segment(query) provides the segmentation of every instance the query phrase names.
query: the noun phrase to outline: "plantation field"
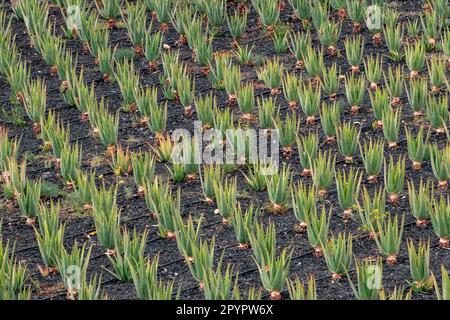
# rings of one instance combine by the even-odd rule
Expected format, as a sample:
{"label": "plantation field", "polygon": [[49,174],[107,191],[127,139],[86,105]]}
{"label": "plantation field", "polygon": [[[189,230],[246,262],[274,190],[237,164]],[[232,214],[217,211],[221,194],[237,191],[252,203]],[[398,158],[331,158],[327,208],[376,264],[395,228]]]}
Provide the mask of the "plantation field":
{"label": "plantation field", "polygon": [[[415,1],[309,0],[140,0],[42,0],[3,1],[0,6],[0,233],[0,299],[271,299],[450,299],[450,283],[447,272],[450,266],[450,200],[447,182],[450,178],[450,159],[448,98],[450,59],[450,4],[445,0]],[[204,134],[216,128],[212,146],[233,151],[234,163],[214,164],[193,162],[193,153],[205,154],[206,141],[201,146],[192,140],[171,141],[174,132],[186,131],[193,135],[198,120]],[[263,145],[246,141],[243,131],[251,129],[280,155],[267,165],[251,161],[249,150]],[[184,157],[179,163],[171,155],[181,145]]]}

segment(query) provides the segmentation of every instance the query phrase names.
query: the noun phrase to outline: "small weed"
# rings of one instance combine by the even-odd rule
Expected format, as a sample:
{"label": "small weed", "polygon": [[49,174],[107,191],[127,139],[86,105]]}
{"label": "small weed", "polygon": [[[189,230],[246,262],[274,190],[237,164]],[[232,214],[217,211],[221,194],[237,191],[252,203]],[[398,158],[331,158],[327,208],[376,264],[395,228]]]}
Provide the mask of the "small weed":
{"label": "small weed", "polygon": [[9,122],[16,126],[23,127],[26,125],[26,121],[24,119],[23,109],[19,106],[14,106],[9,112],[5,109],[2,110],[2,116],[6,122]]}

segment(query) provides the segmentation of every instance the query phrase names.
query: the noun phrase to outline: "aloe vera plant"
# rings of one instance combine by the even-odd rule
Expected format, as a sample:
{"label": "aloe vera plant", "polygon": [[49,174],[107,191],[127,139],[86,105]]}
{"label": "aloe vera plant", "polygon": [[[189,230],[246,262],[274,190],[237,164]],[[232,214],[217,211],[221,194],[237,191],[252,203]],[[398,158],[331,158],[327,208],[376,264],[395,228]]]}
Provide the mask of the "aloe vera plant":
{"label": "aloe vera plant", "polygon": [[276,26],[273,30],[272,39],[274,47],[276,53],[279,54],[285,53],[288,49],[289,43],[288,44],[289,38],[289,28],[286,26],[282,24]]}
{"label": "aloe vera plant", "polygon": [[347,163],[353,163],[353,156],[356,155],[359,139],[360,134],[360,130],[354,125],[348,122],[343,124],[336,130],[337,136],[337,143],[339,148],[339,152],[344,156]]}
{"label": "aloe vera plant", "polygon": [[234,15],[228,16],[227,14],[227,21],[228,27],[233,38],[233,42],[232,44],[235,48],[238,44],[238,41],[241,39],[245,32],[247,23],[247,18],[248,14],[246,10],[243,14],[239,13],[240,12],[235,12]]}
{"label": "aloe vera plant", "polygon": [[320,116],[322,128],[327,138],[327,144],[333,144],[336,140],[337,133],[341,124],[340,115],[341,110],[341,106],[340,102],[335,102],[332,104],[328,104],[324,102],[321,109]]}
{"label": "aloe vera plant", "polygon": [[407,245],[409,258],[410,270],[411,275],[412,279],[412,290],[416,292],[425,292],[430,290],[433,286],[433,280],[430,269],[430,241],[427,242],[420,240],[416,248],[413,241],[409,240]]}
{"label": "aloe vera plant", "polygon": [[138,261],[130,262],[129,265],[134,285],[138,298],[148,300],[172,300],[172,297],[174,282],[164,283],[160,280],[158,282],[158,275],[159,253],[151,261],[149,258],[142,256],[139,257]]}
{"label": "aloe vera plant", "polygon": [[157,139],[159,139],[163,134],[166,130],[168,116],[168,112],[167,101],[164,105],[152,104],[150,108],[150,121],[148,122],[148,126],[150,130],[150,131],[154,133]]}
{"label": "aloe vera plant", "polygon": [[323,47],[327,48],[327,51],[330,56],[335,56],[337,53],[337,43],[339,39],[341,31],[341,22],[335,22],[326,20],[320,26],[318,32],[318,36],[321,43]]}
{"label": "aloe vera plant", "polygon": [[426,79],[414,79],[410,81],[409,89],[407,91],[407,95],[410,106],[412,108],[414,117],[418,117],[422,115],[422,111],[425,109],[428,96],[427,82]]}
{"label": "aloe vera plant", "polygon": [[19,199],[24,191],[28,183],[28,180],[26,175],[27,165],[25,158],[19,165],[18,160],[14,157],[6,158],[4,172],[1,174],[4,174],[3,178],[8,177],[7,179],[3,179],[2,189],[3,193],[7,199]]}
{"label": "aloe vera plant", "polygon": [[399,16],[399,14],[397,10],[393,8],[387,7],[385,7],[382,13],[382,17],[383,21],[386,26],[394,26],[398,24]]}
{"label": "aloe vera plant", "polygon": [[33,132],[36,134],[40,134],[41,129],[40,127],[41,121],[45,114],[46,104],[46,84],[38,78],[30,82],[29,86],[24,88],[23,95],[24,96],[23,103],[26,111],[29,118],[33,123]]}
{"label": "aloe vera plant", "polygon": [[415,19],[411,18],[412,19],[408,19],[405,24],[406,26],[407,33],[408,37],[413,38],[417,38],[419,34],[420,30],[419,19]]}
{"label": "aloe vera plant", "polygon": [[[87,243],[80,247],[76,241],[70,252],[64,248],[61,249],[61,253],[57,258],[57,268],[67,292],[66,295],[67,299],[73,300],[77,300],[81,289],[81,298],[85,297],[86,289],[87,270],[92,250],[92,246],[87,247]],[[74,277],[73,272],[74,267],[79,268],[80,273]]]}
{"label": "aloe vera plant", "polygon": [[311,133],[310,131],[308,135],[297,138],[297,146],[301,165],[303,166],[302,176],[311,176],[313,165],[317,158],[318,150],[318,138],[317,134]]}
{"label": "aloe vera plant", "polygon": [[214,112],[217,108],[217,104],[216,97],[211,93],[204,96],[195,97],[194,100],[195,107],[198,118],[198,120],[202,122],[202,127],[205,129],[209,129],[213,126],[214,116]]}
{"label": "aloe vera plant", "polygon": [[215,238],[213,237],[210,243],[206,240],[200,240],[198,245],[192,247],[192,259],[186,260],[190,271],[192,275],[199,283],[200,288],[204,288],[204,282],[207,276],[207,272],[213,268],[214,261],[215,245]]}
{"label": "aloe vera plant", "polygon": [[99,13],[102,17],[108,21],[109,28],[111,29],[115,27],[116,25],[116,19],[119,17],[120,13],[120,1],[118,0],[102,0],[98,2],[96,2],[97,9]]}
{"label": "aloe vera plant", "polygon": [[308,74],[312,77],[313,77],[315,82],[318,83],[320,82],[320,77],[322,74],[324,68],[323,55],[323,50],[317,51],[311,46],[308,46],[303,54],[303,58],[304,66]]}
{"label": "aloe vera plant", "polygon": [[154,200],[154,204],[157,210],[155,215],[158,221],[158,227],[160,236],[167,239],[172,240],[176,238],[176,219],[180,214],[181,207],[180,206],[180,199],[181,197],[180,190],[178,190],[175,199],[172,195],[172,191],[169,185],[165,184],[156,196],[156,197],[160,196],[167,197],[164,199]]}
{"label": "aloe vera plant", "polygon": [[372,110],[374,114],[374,116],[376,120],[374,124],[375,128],[381,128],[383,125],[382,117],[386,110],[390,109],[390,107],[389,94],[387,90],[383,90],[379,88],[378,88],[373,92],[369,92],[369,95],[371,103]]}
{"label": "aloe vera plant", "polygon": [[310,244],[314,250],[313,254],[316,257],[320,257],[324,254],[323,248],[323,244],[327,242],[330,223],[331,215],[331,207],[327,215],[325,207],[323,207],[319,216],[318,210],[315,206],[314,209],[309,212],[305,216],[305,221],[307,225],[307,233]]}
{"label": "aloe vera plant", "polygon": [[[362,204],[358,204],[359,215],[362,223],[362,229],[369,232],[369,237],[373,240],[375,236],[379,231],[378,226],[383,224],[387,214],[385,210],[386,206],[385,197],[385,190],[382,188],[380,188],[371,195],[364,185],[362,196]],[[378,224],[379,221],[382,224]]]}
{"label": "aloe vera plant", "polygon": [[138,153],[131,153],[131,165],[135,182],[138,187],[138,194],[143,195],[144,193],[145,179],[152,180],[154,176],[155,170],[155,157],[150,154],[151,153],[145,152]]}
{"label": "aloe vera plant", "polygon": [[380,82],[382,74],[383,66],[383,59],[377,54],[376,56],[370,55],[364,62],[365,71],[367,80],[370,84],[370,90],[372,91],[376,91]]}
{"label": "aloe vera plant", "polygon": [[293,9],[296,17],[301,20],[303,28],[307,28],[309,26],[311,17],[311,12],[310,1],[308,0],[288,0],[288,1],[290,5]]}
{"label": "aloe vera plant", "polygon": [[15,256],[15,250],[14,245],[10,245],[9,241],[4,244],[0,243],[0,261],[2,268],[0,275],[1,282],[0,287],[0,299],[5,300],[29,300],[31,297],[31,286],[27,283],[28,275],[28,270],[25,264],[21,263]]}
{"label": "aloe vera plant", "polygon": [[291,192],[292,204],[294,215],[297,220],[297,224],[294,226],[295,232],[305,232],[307,227],[306,219],[306,215],[310,214],[315,209],[317,200],[316,197],[316,191],[313,186],[309,187],[300,181],[297,186],[293,187]]}
{"label": "aloe vera plant", "polygon": [[450,178],[450,146],[446,146],[446,147],[440,150],[435,142],[430,147],[430,155],[433,174],[438,181],[438,185],[441,190],[447,189],[448,185],[448,181]]}
{"label": "aloe vera plant", "polygon": [[402,68],[400,67],[395,68],[395,72],[391,66],[389,66],[388,75],[384,74],[384,79],[387,90],[391,99],[391,105],[394,107],[398,107],[401,103],[401,96],[403,89],[402,72]]}
{"label": "aloe vera plant", "polygon": [[157,175],[152,179],[154,180],[145,179],[144,194],[146,203],[149,210],[150,215],[154,217],[158,214],[159,206],[161,202],[161,196],[166,196],[168,192],[169,188],[167,188],[167,184]]}
{"label": "aloe vera plant", "polygon": [[273,128],[273,119],[275,112],[275,108],[276,108],[274,99],[271,97],[267,98],[257,98],[259,124],[261,128],[262,129],[266,129],[267,133],[268,132]]}
{"label": "aloe vera plant", "polygon": [[280,143],[282,147],[283,155],[288,160],[292,155],[293,151],[292,149],[292,145],[295,144],[298,130],[299,132],[300,123],[295,113],[287,113],[284,123],[282,123],[280,118],[278,115],[274,120],[274,125],[277,130],[278,135]]}
{"label": "aloe vera plant", "polygon": [[318,196],[321,197],[326,196],[327,190],[330,186],[332,182],[335,171],[336,156],[332,156],[330,149],[328,152],[319,151],[318,155],[316,159],[312,165],[312,177],[314,186],[316,187]]}
{"label": "aloe vera plant", "polygon": [[130,39],[133,44],[135,48],[135,53],[138,55],[143,55],[143,47],[146,35],[146,23],[145,6],[139,1],[135,4],[126,3],[125,10],[121,12],[122,17],[125,21],[128,32]]}
{"label": "aloe vera plant", "polygon": [[268,266],[262,265],[258,265],[259,274],[264,287],[269,292],[271,300],[281,300],[281,292],[285,286],[288,278],[290,264],[291,258],[291,254],[288,255],[286,249],[284,249],[279,256],[273,255],[271,260],[269,262]]}
{"label": "aloe vera plant", "polygon": [[217,208],[218,213],[222,216],[223,219],[222,224],[227,225],[232,217],[232,216],[236,209],[237,180],[235,179],[230,182],[227,178],[224,182],[218,181],[213,185],[216,198]]}
{"label": "aloe vera plant", "polygon": [[439,246],[442,248],[448,248],[450,240],[450,227],[449,223],[450,219],[450,206],[449,199],[445,200],[442,195],[439,200],[433,200],[433,210],[430,211],[431,220],[434,232],[439,238]]}
{"label": "aloe vera plant", "polygon": [[443,32],[442,39],[442,46],[444,54],[446,61],[446,67],[449,68],[450,66],[450,31],[448,30],[445,32]]}
{"label": "aloe vera plant", "polygon": [[151,113],[152,107],[158,104],[158,89],[154,86],[143,89],[136,89],[134,94],[136,102],[136,107],[139,112],[140,116],[139,122],[142,124],[148,124],[151,117]]}
{"label": "aloe vera plant", "polygon": [[357,281],[357,285],[355,286],[349,277],[349,282],[353,292],[357,300],[375,300],[379,299],[380,295],[380,291],[382,288],[382,264],[380,259],[373,261],[366,259],[362,261],[355,259],[355,265]]}
{"label": "aloe vera plant", "polygon": [[267,186],[267,171],[271,169],[271,164],[264,163],[259,161],[250,166],[247,174],[243,173],[245,178],[245,182],[249,185],[251,189],[257,192],[260,192],[265,190]]}
{"label": "aloe vera plant", "polygon": [[115,82],[116,78],[114,76],[114,70],[113,68],[115,59],[116,51],[113,51],[111,47],[106,46],[104,47],[100,47],[98,50],[98,67],[103,76],[103,81],[106,83],[111,83]]}
{"label": "aloe vera plant", "polygon": [[434,94],[438,94],[441,90],[441,88],[444,84],[446,80],[445,75],[445,61],[442,57],[436,56],[432,56],[429,62],[427,59],[427,64],[431,86],[431,93]]}
{"label": "aloe vera plant", "polygon": [[359,66],[363,60],[363,56],[364,42],[361,36],[357,36],[353,36],[352,38],[347,37],[344,41],[346,55],[349,65],[350,63],[352,73],[359,73],[360,69]]}
{"label": "aloe vera plant", "polygon": [[78,77],[77,82],[74,86],[75,105],[81,114],[81,121],[85,121],[89,120],[89,114],[88,110],[95,108],[97,101],[95,95],[95,84],[91,84],[90,89],[84,82],[84,68],[80,72],[80,76]]}
{"label": "aloe vera plant", "polygon": [[258,79],[264,82],[266,86],[271,89],[271,95],[277,95],[282,84],[283,76],[283,72],[284,68],[282,63],[280,63],[278,58],[273,59],[275,60],[270,60],[262,67],[257,71]]}
{"label": "aloe vera plant", "polygon": [[95,58],[100,59],[101,51],[107,49],[111,50],[108,45],[109,39],[109,30],[99,23],[97,19],[92,26],[87,26],[84,28],[82,28],[83,32],[89,30],[90,35],[86,35],[86,40],[89,51]]}
{"label": "aloe vera plant", "polygon": [[196,247],[199,243],[201,226],[202,222],[202,217],[197,221],[197,225],[195,228],[193,219],[190,215],[186,224],[180,215],[176,215],[174,220],[175,222],[175,232],[178,250],[185,260],[193,260],[193,255],[194,247]]}
{"label": "aloe vera plant", "polygon": [[153,9],[160,24],[159,29],[161,31],[165,33],[169,32],[170,26],[170,22],[175,14],[176,5],[176,1],[172,0],[163,0],[159,1],[155,1],[154,3],[154,7]]}
{"label": "aloe vera plant", "polygon": [[92,276],[88,279],[88,278],[84,273],[80,278],[79,284],[80,282],[79,288],[76,294],[76,299],[81,301],[84,300],[105,300],[108,298],[105,292],[102,288],[101,283],[101,275],[99,276],[96,274]]}
{"label": "aloe vera plant", "polygon": [[267,188],[269,199],[271,203],[273,212],[278,213],[283,213],[286,209],[286,204],[289,198],[291,185],[292,175],[290,170],[290,166],[286,166],[284,165],[279,172],[275,173],[267,179]]}
{"label": "aloe vera plant", "polygon": [[336,178],[336,186],[339,204],[343,212],[343,218],[345,222],[351,219],[353,208],[356,204],[359,193],[360,184],[361,184],[362,175],[357,171],[350,170],[347,175],[344,171],[338,171]]}
{"label": "aloe vera plant", "polygon": [[109,256],[114,256],[116,244],[120,235],[120,210],[117,204],[117,187],[112,186],[108,189],[103,185],[98,189],[94,187],[92,201],[92,212],[96,229],[96,234],[100,242],[106,249],[106,254]]}
{"label": "aloe vera plant", "polygon": [[411,78],[417,78],[420,72],[424,68],[426,61],[425,48],[421,42],[418,42],[414,45],[406,46],[405,51],[405,60],[409,70],[410,70],[410,74]]}
{"label": "aloe vera plant", "polygon": [[0,125],[0,171],[2,174],[2,176],[8,176],[7,168],[7,164],[9,161],[9,159],[13,159],[17,160],[17,155],[20,145],[21,139],[17,137],[13,138],[8,138],[8,130]]}
{"label": "aloe vera plant", "polygon": [[412,167],[414,171],[418,171],[422,169],[422,162],[430,157],[430,150],[428,140],[429,142],[430,130],[425,137],[424,135],[424,128],[425,127],[421,126],[415,137],[410,130],[405,126],[405,131],[407,143],[408,155],[409,158],[412,162]]}
{"label": "aloe vera plant", "polygon": [[67,143],[62,149],[60,167],[61,175],[65,184],[70,187],[73,186],[80,171],[80,165],[82,152],[82,148],[77,142],[71,145]]}
{"label": "aloe vera plant", "polygon": [[233,216],[231,221],[240,249],[245,249],[249,248],[250,244],[250,234],[252,231],[256,222],[256,217],[258,214],[259,210],[254,208],[252,203],[244,212],[240,203],[238,203],[237,208]]}
{"label": "aloe vera plant", "polygon": [[401,114],[401,107],[394,111],[390,108],[383,112],[382,118],[383,126],[383,131],[384,137],[388,144],[388,149],[397,149],[397,143],[399,135],[400,128]]}
{"label": "aloe vera plant", "polygon": [[[437,10],[432,10],[432,11],[420,17],[423,33],[424,39],[423,43],[425,44],[427,51],[430,51],[436,48],[436,40],[439,36],[441,34],[441,30],[443,22],[438,15]],[[447,9],[442,11],[449,11]]]}
{"label": "aloe vera plant", "polygon": [[352,72],[352,75],[346,78],[345,79],[345,94],[348,102],[351,107],[351,114],[357,114],[363,102],[365,90],[365,79],[361,76],[357,77],[356,78]]}
{"label": "aloe vera plant", "polygon": [[298,104],[299,97],[298,94],[298,88],[301,80],[295,75],[291,73],[287,73],[283,79],[283,92],[285,97],[288,102],[289,109],[292,110],[297,108]]}
{"label": "aloe vera plant", "polygon": [[238,276],[236,276],[234,282],[232,278],[233,270],[233,266],[229,263],[223,273],[222,268],[222,258],[218,263],[216,271],[212,268],[206,270],[203,284],[200,285],[202,289],[206,300],[230,300],[236,298]]}
{"label": "aloe vera plant", "polygon": [[241,118],[242,120],[247,121],[251,121],[254,119],[253,112],[255,105],[255,101],[254,88],[252,84],[248,83],[243,86],[240,86],[237,93],[237,102],[240,110],[243,114]]}
{"label": "aloe vera plant", "polygon": [[261,24],[270,32],[273,28],[273,27],[279,20],[280,11],[278,5],[278,1],[274,0],[269,0],[264,2],[260,1],[254,1],[252,2],[255,9],[259,16]]}
{"label": "aloe vera plant", "polygon": [[323,69],[322,74],[321,86],[323,90],[328,96],[330,101],[335,101],[340,87],[339,76],[340,70],[338,71],[336,62],[331,67]]}
{"label": "aloe vera plant", "polygon": [[48,272],[52,272],[56,271],[57,264],[57,260],[60,256],[63,249],[63,245],[65,226],[60,224],[60,207],[59,203],[56,204],[51,201],[49,209],[45,204],[40,204],[38,209],[39,229],[35,230],[37,241],[40,253]]}
{"label": "aloe vera plant", "polygon": [[222,181],[223,173],[223,169],[221,165],[217,164],[211,164],[207,166],[204,164],[200,179],[201,184],[204,197],[205,197],[205,202],[209,204],[213,204],[215,200],[215,194],[214,185],[218,185]]}
{"label": "aloe vera plant", "polygon": [[[145,57],[148,62],[149,70],[156,71],[158,67],[158,61],[161,57],[161,52],[164,40],[164,36],[162,32],[157,32],[152,34],[148,32],[145,37],[144,44],[144,53]],[[149,29],[151,30],[151,25]]]}
{"label": "aloe vera plant", "polygon": [[98,125],[98,133],[101,141],[104,146],[106,146],[108,152],[112,155],[115,153],[116,147],[115,145],[117,141],[119,124],[119,114],[117,113],[114,115],[107,113],[100,115]]}
{"label": "aloe vera plant", "polygon": [[255,55],[253,54],[254,46],[250,46],[248,45],[242,46],[236,45],[236,47],[233,53],[239,63],[239,64],[253,66],[255,63]]}
{"label": "aloe vera plant", "polygon": [[92,197],[93,197],[92,193],[95,187],[95,172],[88,173],[84,173],[80,170],[77,175],[74,185],[74,192],[77,196],[81,202],[81,204],[84,210],[88,210],[92,209]]}
{"label": "aloe vera plant", "polygon": [[113,170],[113,171],[116,176],[127,175],[132,171],[131,157],[131,153],[128,146],[125,150],[119,143],[115,155],[113,155],[110,165]]}
{"label": "aloe vera plant", "polygon": [[314,124],[316,117],[319,114],[320,106],[321,89],[319,85],[314,88],[313,84],[310,80],[309,85],[303,84],[298,87],[298,94],[300,101],[300,105],[302,109],[306,116],[306,124]]}
{"label": "aloe vera plant", "polygon": [[394,160],[391,155],[388,166],[385,159],[384,168],[384,176],[385,188],[389,196],[389,200],[392,204],[397,205],[399,201],[400,194],[403,190],[404,185],[405,169],[405,158],[400,156],[396,163],[394,163]]}
{"label": "aloe vera plant", "polygon": [[[176,44],[181,47],[187,43],[187,38],[186,36],[188,32],[186,28],[189,24],[194,13],[194,8],[189,5],[185,5],[182,3],[177,3],[175,10],[178,11],[172,17],[171,21],[173,26],[179,34],[179,38],[176,40]],[[154,7],[153,0],[146,0],[143,2],[148,2],[147,8],[150,10],[154,10],[149,7]]]}
{"label": "aloe vera plant", "polygon": [[212,60],[213,52],[212,48],[213,38],[212,36],[210,36],[204,35],[198,38],[194,45],[194,49],[196,54],[195,57],[197,61],[201,66],[201,70],[204,75],[208,74],[210,70],[210,64]]}
{"label": "aloe vera plant", "polygon": [[338,281],[342,276],[346,274],[350,267],[353,254],[352,243],[352,236],[351,234],[347,236],[345,233],[340,233],[336,236],[331,236],[323,245],[323,252],[326,263],[329,270],[332,274],[332,282]]}
{"label": "aloe vera plant", "polygon": [[236,96],[241,80],[241,74],[240,67],[237,65],[233,65],[228,63],[228,67],[224,67],[223,72],[223,82],[226,93],[227,91],[228,97],[228,102],[233,104],[236,100]]}
{"label": "aloe vera plant", "polygon": [[136,111],[136,100],[135,91],[139,84],[139,76],[135,69],[134,62],[124,58],[123,62],[116,61],[116,72],[115,77],[119,85],[124,102],[123,110],[128,112],[132,112]]}
{"label": "aloe vera plant", "polygon": [[174,143],[171,139],[170,135],[166,134],[166,135],[161,134],[156,136],[157,144],[157,146],[152,148],[155,153],[157,157],[157,161],[160,162],[168,162],[171,160],[172,156],[173,147]]}
{"label": "aloe vera plant", "polygon": [[360,144],[360,151],[361,157],[363,161],[365,170],[368,178],[369,183],[375,183],[378,177],[381,172],[384,160],[383,145],[383,141],[380,139],[374,141],[371,139],[364,141],[364,145]]}
{"label": "aloe vera plant", "polygon": [[290,49],[294,55],[296,60],[296,64],[295,65],[297,69],[302,69],[304,66],[304,60],[303,60],[308,48],[312,47],[311,40],[311,35],[309,31],[305,33],[301,32],[293,33],[291,34],[290,45]]}
{"label": "aloe vera plant", "polygon": [[[225,90],[224,76],[227,71],[226,70],[231,64],[231,59],[230,55],[215,55],[213,59],[214,63],[211,65],[210,70],[209,76],[211,80],[212,84],[212,87],[219,90]],[[240,83],[240,78],[239,81]]]}
{"label": "aloe vera plant", "polygon": [[388,291],[384,288],[382,288],[379,294],[379,299],[382,300],[411,300],[412,292],[412,290],[406,291],[406,289],[402,286],[399,287],[395,286],[392,290]]}
{"label": "aloe vera plant", "polygon": [[438,283],[435,276],[434,278],[433,276],[433,282],[436,293],[438,300],[450,300],[450,279],[447,271],[444,266],[441,266],[442,282],[442,287],[440,288]]}
{"label": "aloe vera plant", "polygon": [[37,216],[39,211],[39,203],[41,195],[41,181],[37,181],[33,182],[27,179],[22,192],[18,196],[17,200],[21,211],[24,217],[26,217],[26,223],[29,225],[34,225]]}
{"label": "aloe vera plant", "polygon": [[[192,20],[188,20],[185,22],[184,29],[186,30],[187,42],[191,50],[195,50],[195,46],[198,39],[199,39],[203,36],[202,35],[206,34],[207,30],[203,30],[203,26],[201,17],[197,14],[193,15]],[[209,25],[205,28],[208,29]]]}
{"label": "aloe vera plant", "polygon": [[24,91],[30,78],[30,69],[27,65],[26,62],[20,61],[17,66],[10,65],[6,73],[6,78],[11,88],[12,92],[14,92],[16,100],[21,104],[24,100]]}
{"label": "aloe vera plant", "polygon": [[316,282],[314,276],[311,275],[308,279],[307,285],[306,286],[301,282],[299,278],[297,278],[293,281],[288,281],[288,290],[291,300],[317,300]]}
{"label": "aloe vera plant", "polygon": [[402,237],[404,228],[404,224],[405,216],[403,215],[402,219],[399,226],[398,214],[394,218],[388,217],[382,224],[378,220],[378,233],[375,234],[375,241],[377,245],[378,249],[382,254],[386,256],[386,261],[388,265],[395,265],[397,262],[397,256],[400,250],[400,246],[402,241]]}
{"label": "aloe vera plant", "polygon": [[349,18],[352,20],[353,24],[353,32],[358,34],[361,30],[361,25],[364,21],[367,4],[365,0],[361,1],[357,0],[347,0],[347,9]]}
{"label": "aloe vera plant", "polygon": [[448,108],[448,95],[444,95],[436,98],[429,95],[426,106],[426,114],[427,118],[430,122],[431,126],[437,134],[442,134],[445,132],[445,128],[449,122],[449,117],[447,108]]}
{"label": "aloe vera plant", "polygon": [[29,35],[33,38],[41,34],[45,33],[46,29],[47,29],[48,19],[49,6],[45,3],[38,1],[32,1],[23,7],[22,8],[21,17],[24,22]]}
{"label": "aloe vera plant", "polygon": [[394,26],[386,25],[383,30],[384,32],[384,36],[387,46],[389,50],[389,57],[391,61],[397,62],[401,60],[404,54],[401,52],[403,37],[403,32],[401,24],[397,24]]}
{"label": "aloe vera plant", "polygon": [[253,231],[249,233],[249,238],[255,261],[258,266],[262,266],[269,267],[269,264],[275,255],[276,251],[276,237],[275,226],[271,221],[268,227],[264,228],[263,224],[256,222],[255,223]]}
{"label": "aloe vera plant", "polygon": [[314,27],[317,29],[326,21],[328,20],[329,11],[329,7],[327,3],[317,2],[313,5],[310,2],[311,12],[311,16],[313,23]]}

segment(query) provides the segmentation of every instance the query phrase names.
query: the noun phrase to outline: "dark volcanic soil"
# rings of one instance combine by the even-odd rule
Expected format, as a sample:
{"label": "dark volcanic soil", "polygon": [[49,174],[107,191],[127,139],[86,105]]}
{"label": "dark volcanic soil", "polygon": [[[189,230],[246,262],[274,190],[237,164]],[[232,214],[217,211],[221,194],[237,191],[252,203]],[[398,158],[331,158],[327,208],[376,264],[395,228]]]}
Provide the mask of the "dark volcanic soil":
{"label": "dark volcanic soil", "polygon": [[[150,229],[146,252],[151,256],[160,253],[160,275],[163,280],[175,280],[176,286],[181,285],[182,299],[203,299],[202,294],[177,249],[176,242],[159,238],[155,220],[151,219],[144,199],[135,197],[136,187],[132,176],[116,177],[112,172],[99,139],[92,135],[89,123],[81,121],[79,110],[66,106],[59,92],[59,79],[50,76],[49,68],[35,50],[29,46],[29,39],[23,22],[13,18],[12,29],[16,36],[16,43],[22,54],[22,58],[31,65],[31,76],[45,78],[48,90],[47,107],[57,111],[64,123],[70,125],[71,140],[80,142],[83,146],[83,169],[94,169],[109,184],[121,181],[118,201],[122,209],[122,218],[127,228]],[[100,273],[109,299],[136,299],[133,283],[121,283],[105,270],[112,267],[96,237],[87,235],[94,230],[93,218],[87,214],[77,213],[68,199],[66,190],[53,163],[48,161],[52,154],[41,150],[41,140],[34,136],[30,121],[23,115],[26,125],[22,127],[13,125],[5,115],[15,107],[10,100],[11,91],[5,79],[0,78],[0,100],[1,106],[0,121],[3,126],[7,127],[11,136],[21,136],[21,155],[29,158],[27,173],[29,177],[58,185],[61,191],[58,196],[63,205],[62,217],[66,224],[66,245],[69,249],[75,240],[79,243],[88,242],[94,246],[89,268],[91,273]],[[235,264],[235,272],[239,271],[239,285],[244,291],[253,286],[264,290],[250,250],[239,250],[232,227],[225,228],[220,224],[221,218],[213,213],[215,208],[203,202],[200,182],[174,184],[174,189],[180,188],[182,192],[182,215],[205,216],[201,233],[206,240],[215,237],[217,261],[225,249],[224,262]],[[310,273],[317,278],[317,291],[320,299],[353,299],[353,294],[346,279],[333,284],[324,259],[314,257],[306,235],[295,233],[293,227],[296,221],[291,209],[282,215],[275,215],[264,209],[258,218],[266,223],[274,221],[277,232],[277,244],[280,249],[286,247],[293,250],[290,279],[299,276],[304,281]],[[16,256],[28,264],[33,292],[32,299],[65,299],[65,293],[58,274],[41,277],[37,267],[43,264],[35,238],[34,230],[25,224],[18,207],[8,209],[3,195],[0,216],[2,223],[2,241],[16,241]],[[437,248],[438,240],[430,226],[425,229],[418,229],[413,222],[405,188],[398,207],[387,206],[391,214],[406,214],[406,226],[398,265],[391,267],[384,265],[383,284],[388,288],[407,285],[410,278],[406,239],[430,239],[433,246],[431,254],[431,269],[438,275],[441,264],[450,267],[450,251]],[[82,53],[82,43],[77,39],[67,39],[67,45],[78,58],[78,70],[83,67],[87,83],[95,82],[97,98],[107,97],[111,113],[119,110],[122,103],[121,95],[117,84],[104,83],[92,56]],[[360,224],[357,220],[344,224],[342,220],[336,193],[332,191],[326,196],[325,204],[334,208],[331,223],[332,232],[347,231],[357,236],[353,248],[355,256],[362,258],[378,255],[376,245],[359,230]],[[120,141],[122,145],[129,145],[132,151],[149,150],[149,144],[155,144],[154,136],[147,127],[139,126],[133,114],[120,111]],[[351,115],[344,94],[344,87],[342,83],[339,95],[345,105],[341,120],[361,123],[361,139],[368,137],[383,137],[382,130],[371,127],[374,117],[370,109],[370,101],[367,93],[359,115]],[[225,92],[212,89],[210,79],[201,73],[198,65],[192,60],[189,48],[185,46],[180,48],[180,55],[195,78],[197,96],[207,94],[212,90],[220,107],[224,108],[228,104]],[[254,45],[254,53],[270,58],[276,55],[272,43],[263,32],[256,27],[257,14],[251,9],[248,20],[247,32],[241,44]],[[256,193],[243,184],[243,174],[238,170],[229,175],[239,177],[239,200],[245,207],[252,202],[263,209],[268,203],[267,192]],[[168,131],[184,127],[192,131],[193,119],[184,118],[182,106],[173,101],[169,101]],[[306,125],[304,115],[298,109],[301,119],[300,135],[310,131],[319,132],[321,150],[332,149],[337,155],[338,163],[336,169],[348,168],[337,151],[337,145],[327,145],[319,122],[313,125]],[[347,72],[349,68],[345,55],[342,38],[351,33],[352,27],[348,19],[343,24],[339,45],[340,55],[336,57],[325,56],[326,66],[337,62],[343,72]],[[139,70],[141,85],[159,85],[159,77],[162,71],[150,72],[144,58],[135,56],[135,64]],[[400,14],[400,21],[404,21],[410,16],[417,15],[423,6],[422,1],[390,1]],[[125,28],[119,26],[110,33],[111,45],[122,47],[131,47]],[[231,38],[227,27],[223,26],[214,41],[214,51],[231,49]],[[413,172],[408,161],[406,179],[417,181],[422,177],[434,179],[429,161],[420,173]],[[373,53],[387,54],[386,46],[376,47],[372,44],[370,31],[363,30],[361,34],[365,36],[365,55]],[[295,60],[290,53],[277,55],[286,69],[307,78],[306,72],[295,69]],[[310,184],[310,179],[300,177],[301,168],[295,147],[293,158],[283,161],[291,166],[295,181],[301,179]],[[403,122],[416,132],[419,123],[413,124],[405,90],[402,97],[403,107]],[[403,129],[401,131],[399,147],[394,151],[385,150],[385,156],[408,155]],[[256,73],[257,67],[241,66],[243,80],[258,83]],[[290,24],[294,30],[298,30],[300,22],[291,20],[292,13],[288,4],[281,15],[281,20]],[[63,22],[59,9],[51,8],[49,19],[59,25]],[[281,93],[276,100],[282,116],[286,113],[287,102]],[[178,36],[173,29],[165,37],[165,43],[173,47]],[[167,177],[168,171],[163,164],[157,164],[157,173]],[[258,95],[269,96],[269,91],[260,84],[256,91]],[[430,139],[442,145],[447,137],[433,135]],[[412,296],[418,299],[433,299],[434,294],[422,294]],[[352,167],[363,169],[362,160],[357,156]],[[383,185],[364,183],[371,191]],[[239,113],[237,106],[230,106],[238,119]],[[313,31],[314,46],[319,46],[315,31]],[[5,11],[12,14],[8,3]],[[234,10],[230,4],[229,11]]]}

